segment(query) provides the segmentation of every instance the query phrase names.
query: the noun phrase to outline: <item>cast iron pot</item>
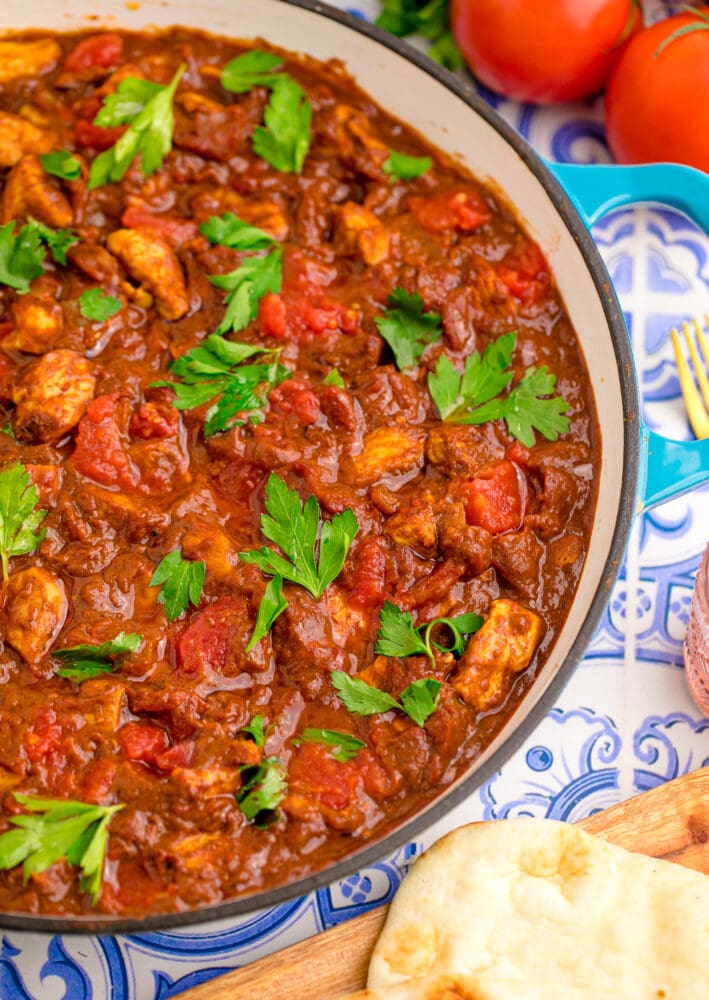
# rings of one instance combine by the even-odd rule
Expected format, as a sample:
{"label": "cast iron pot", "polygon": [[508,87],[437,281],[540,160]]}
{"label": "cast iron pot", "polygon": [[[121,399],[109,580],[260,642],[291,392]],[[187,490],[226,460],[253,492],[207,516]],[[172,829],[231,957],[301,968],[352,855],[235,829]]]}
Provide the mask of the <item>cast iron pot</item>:
{"label": "cast iron pot", "polygon": [[502,194],[549,260],[582,346],[594,388],[603,448],[597,508],[588,555],[568,619],[543,669],[503,730],[464,776],[427,807],[398,826],[393,832],[312,876],[281,887],[196,910],[142,919],[102,917],[60,918],[14,913],[0,914],[0,925],[48,932],[111,933],[188,925],[269,907],[346,876],[391,853],[476,790],[518,749],[548,712],[583,655],[602,616],[621,562],[632,521],[638,511],[678,495],[709,478],[709,441],[682,443],[663,439],[643,426],[629,339],[611,281],[587,227],[608,209],[635,201],[660,201],[688,213],[709,231],[709,175],[671,164],[638,168],[555,166],[545,162],[466,84],[395,38],[315,0],[160,0],[144,0],[132,10],[121,0],[78,3],[74,0],[26,0],[20,5],[3,5],[0,30],[15,31],[32,27],[63,31],[106,26],[137,30],[182,25],[207,28],[214,34],[244,39],[261,37],[278,46],[322,59],[341,58],[358,83],[385,109],[462,162]]}

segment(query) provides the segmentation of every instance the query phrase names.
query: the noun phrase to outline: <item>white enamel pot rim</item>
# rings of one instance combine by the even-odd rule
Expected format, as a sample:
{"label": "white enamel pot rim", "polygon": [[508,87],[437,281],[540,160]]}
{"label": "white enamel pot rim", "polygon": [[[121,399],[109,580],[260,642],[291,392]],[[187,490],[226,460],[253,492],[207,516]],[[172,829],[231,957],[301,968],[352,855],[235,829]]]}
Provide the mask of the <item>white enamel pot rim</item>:
{"label": "white enamel pot rim", "polygon": [[598,503],[588,555],[571,612],[546,664],[508,724],[466,775],[429,806],[384,837],[310,877],[282,887],[197,910],[142,919],[102,917],[56,918],[14,913],[0,914],[0,925],[38,931],[112,933],[189,925],[254,911],[299,896],[384,858],[476,790],[519,748],[550,709],[590,641],[604,611],[620,565],[632,519],[639,506],[690,487],[709,473],[709,454],[692,455],[679,487],[672,484],[663,493],[646,489],[648,460],[666,458],[664,443],[642,430],[633,361],[622,315],[608,274],[577,207],[589,222],[602,203],[605,207],[628,200],[627,192],[618,198],[611,179],[605,201],[588,193],[573,202],[546,164],[469,86],[395,38],[323,4],[306,0],[200,0],[198,9],[192,0],[145,0],[132,10],[121,0],[28,0],[0,13],[0,32],[42,27],[53,30],[114,27],[136,30],[177,25],[207,26],[213,34],[246,39],[262,37],[273,44],[322,59],[339,57],[358,82],[381,106],[454,156],[503,194],[547,256],[581,342],[594,388],[603,442]]}

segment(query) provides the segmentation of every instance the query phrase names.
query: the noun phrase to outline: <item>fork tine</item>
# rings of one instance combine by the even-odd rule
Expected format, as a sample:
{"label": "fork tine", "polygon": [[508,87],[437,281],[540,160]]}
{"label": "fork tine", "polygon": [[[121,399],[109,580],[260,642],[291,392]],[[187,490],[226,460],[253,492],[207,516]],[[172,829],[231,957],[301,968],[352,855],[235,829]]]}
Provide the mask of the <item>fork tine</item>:
{"label": "fork tine", "polygon": [[[695,374],[699,385],[704,402],[705,407],[709,408],[709,379],[706,374],[705,367],[699,355],[690,331],[689,325],[685,322],[683,325],[683,330],[688,347],[691,356]],[[694,317],[693,324],[696,338],[701,347],[707,365],[709,366],[709,352],[698,320]]]}
{"label": "fork tine", "polygon": [[674,327],[671,331],[671,335],[681,389],[690,423],[697,439],[709,437],[709,418],[695,384],[688,364],[681,349],[677,330]]}

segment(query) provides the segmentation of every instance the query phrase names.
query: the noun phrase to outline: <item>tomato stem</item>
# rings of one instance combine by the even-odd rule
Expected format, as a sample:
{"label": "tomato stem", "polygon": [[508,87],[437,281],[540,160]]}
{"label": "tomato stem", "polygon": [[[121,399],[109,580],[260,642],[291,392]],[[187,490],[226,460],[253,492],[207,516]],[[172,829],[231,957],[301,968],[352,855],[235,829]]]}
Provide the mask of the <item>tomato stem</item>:
{"label": "tomato stem", "polygon": [[654,58],[658,58],[664,50],[668,46],[681,37],[697,31],[709,31],[709,15],[689,5],[682,5],[681,9],[687,13],[695,15],[698,20],[692,23],[682,25],[666,38],[662,42],[655,51]]}

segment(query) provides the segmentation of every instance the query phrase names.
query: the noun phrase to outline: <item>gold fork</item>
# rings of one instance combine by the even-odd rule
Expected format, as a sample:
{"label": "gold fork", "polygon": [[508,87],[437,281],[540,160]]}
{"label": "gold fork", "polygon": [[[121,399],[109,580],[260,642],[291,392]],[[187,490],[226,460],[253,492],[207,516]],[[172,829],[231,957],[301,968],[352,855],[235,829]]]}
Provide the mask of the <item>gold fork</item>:
{"label": "gold fork", "polygon": [[[700,439],[709,438],[709,379],[706,374],[709,367],[709,349],[698,319],[694,318],[691,323],[694,331],[693,337],[688,321],[682,324],[682,329],[689,352],[697,382],[701,391],[701,396],[697,389],[690,367],[681,349],[678,331],[673,327],[671,334],[681,390],[689,420],[696,437]],[[705,325],[709,330],[709,315],[705,315]],[[700,356],[697,343],[703,356],[703,362]]]}

